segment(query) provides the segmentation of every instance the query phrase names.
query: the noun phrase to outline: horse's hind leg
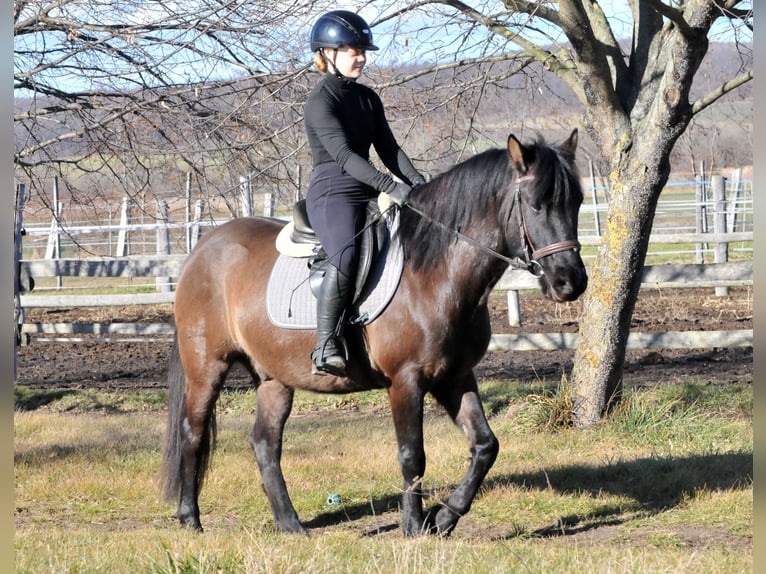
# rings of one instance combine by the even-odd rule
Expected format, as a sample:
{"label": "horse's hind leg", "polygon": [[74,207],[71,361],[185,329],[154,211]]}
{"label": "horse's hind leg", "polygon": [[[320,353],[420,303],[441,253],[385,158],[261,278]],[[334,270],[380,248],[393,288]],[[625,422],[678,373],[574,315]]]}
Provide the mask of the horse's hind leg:
{"label": "horse's hind leg", "polygon": [[457,488],[451,492],[446,501],[442,501],[429,512],[428,520],[430,528],[441,535],[449,535],[458,521],[469,509],[487,473],[493,464],[499,451],[499,443],[489,426],[479,395],[475,376],[471,373],[462,381],[455,385],[444,383],[430,390],[437,401],[443,405],[455,423],[464,433],[469,443],[471,458],[469,468]]}
{"label": "horse's hind leg", "polygon": [[186,376],[184,408],[179,420],[180,450],[180,498],[177,513],[177,517],[183,525],[202,531],[198,498],[205,476],[212,451],[215,446],[216,432],[215,403],[229,367],[225,362],[215,361],[197,377]]}
{"label": "horse's hind leg", "polygon": [[259,385],[257,391],[257,406],[256,421],[251,434],[250,441],[261,474],[264,490],[270,505],[277,527],[284,532],[293,533],[305,533],[289,497],[281,467],[282,439],[284,427],[292,408],[293,390],[274,380],[266,380]]}

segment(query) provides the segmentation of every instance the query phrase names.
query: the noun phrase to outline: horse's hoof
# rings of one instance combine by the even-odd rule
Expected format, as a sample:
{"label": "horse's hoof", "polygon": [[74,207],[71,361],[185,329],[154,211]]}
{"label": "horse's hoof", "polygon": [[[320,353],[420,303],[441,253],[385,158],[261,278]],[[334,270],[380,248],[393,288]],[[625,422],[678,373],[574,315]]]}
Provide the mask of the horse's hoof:
{"label": "horse's hoof", "polygon": [[180,523],[183,527],[191,529],[196,531],[202,534],[203,530],[199,518],[191,516],[178,516]]}
{"label": "horse's hoof", "polygon": [[402,534],[407,538],[413,538],[422,536],[428,533],[428,519],[424,520],[403,520],[401,524]]}
{"label": "horse's hoof", "polygon": [[455,529],[460,516],[445,505],[436,507],[429,514],[429,533],[445,538],[449,537]]}
{"label": "horse's hoof", "polygon": [[309,537],[309,532],[299,523],[291,523],[287,525],[281,524],[277,524],[277,529],[282,532],[286,534],[297,535],[302,536]]}
{"label": "horse's hoof", "polygon": [[181,525],[185,528],[187,528],[194,531],[198,533],[202,533],[205,531],[204,530],[199,522],[195,523],[188,523],[181,521]]}

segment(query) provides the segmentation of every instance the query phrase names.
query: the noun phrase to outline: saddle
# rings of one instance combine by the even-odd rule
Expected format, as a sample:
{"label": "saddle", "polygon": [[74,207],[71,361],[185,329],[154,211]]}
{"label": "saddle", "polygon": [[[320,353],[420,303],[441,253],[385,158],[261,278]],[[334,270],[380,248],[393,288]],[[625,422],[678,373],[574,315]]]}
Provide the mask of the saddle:
{"label": "saddle", "polygon": [[[306,200],[302,199],[293,204],[292,219],[279,234],[276,244],[280,253],[292,257],[306,258],[309,271],[309,284],[312,292],[316,297],[329,261],[329,257],[312,227],[307,213]],[[388,227],[376,200],[370,200],[367,205],[365,222],[360,239],[360,251],[353,298],[353,302],[357,301],[361,295],[376,257],[383,252],[390,238]]]}

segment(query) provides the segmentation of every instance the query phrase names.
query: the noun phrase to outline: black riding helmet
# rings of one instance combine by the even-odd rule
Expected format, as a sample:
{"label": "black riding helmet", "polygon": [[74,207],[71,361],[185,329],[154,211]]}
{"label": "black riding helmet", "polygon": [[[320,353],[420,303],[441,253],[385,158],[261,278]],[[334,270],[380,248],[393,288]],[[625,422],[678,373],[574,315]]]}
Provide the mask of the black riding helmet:
{"label": "black riding helmet", "polygon": [[311,51],[315,52],[324,47],[337,49],[343,46],[373,51],[379,48],[373,44],[372,33],[366,21],[358,15],[352,12],[343,10],[337,10],[326,13],[316,21],[311,31],[310,42]]}

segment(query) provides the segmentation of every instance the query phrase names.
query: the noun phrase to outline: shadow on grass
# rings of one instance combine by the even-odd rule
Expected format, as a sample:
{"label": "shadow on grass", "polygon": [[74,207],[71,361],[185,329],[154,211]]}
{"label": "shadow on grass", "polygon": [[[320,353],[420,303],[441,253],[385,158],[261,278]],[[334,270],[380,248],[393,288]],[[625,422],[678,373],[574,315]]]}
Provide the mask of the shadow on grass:
{"label": "shadow on grass", "polygon": [[[320,514],[308,521],[302,522],[305,527],[310,529],[327,527],[358,520],[371,516],[400,510],[401,500],[401,495],[389,495],[374,499],[370,502],[355,504],[344,504],[334,510]],[[399,522],[381,525],[363,535],[371,536],[399,528]]]}
{"label": "shadow on grass", "polygon": [[[586,515],[561,516],[554,524],[533,531],[515,530],[496,538],[505,539],[523,536],[548,537],[573,535],[596,528],[621,524],[634,519],[636,511],[645,516],[670,510],[700,491],[735,490],[751,487],[753,473],[753,452],[678,457],[651,457],[633,461],[609,463],[601,466],[574,465],[528,473],[515,473],[486,479],[483,485],[484,491],[497,488],[520,487],[532,490],[548,490],[559,495],[574,495],[589,494],[596,498],[608,494],[627,497],[635,500],[635,505],[607,503]],[[397,495],[379,497],[372,501],[374,513],[369,503],[342,506],[337,510],[321,514],[304,524],[307,528],[328,527],[400,509],[401,497]],[[371,536],[398,528],[398,523],[378,527],[365,534]]]}
{"label": "shadow on grass", "polygon": [[514,485],[531,489],[548,490],[562,494],[591,494],[595,497],[603,493],[625,496],[634,499],[644,510],[662,510],[676,506],[685,498],[692,496],[700,490],[728,490],[746,488],[752,483],[753,469],[753,452],[743,452],[677,457],[662,457],[656,456],[630,461],[620,461],[599,466],[573,465],[530,473],[522,473],[490,478],[484,482],[484,489],[503,488]]}
{"label": "shadow on grass", "polygon": [[483,484],[485,489],[519,486],[529,489],[546,490],[563,495],[591,495],[595,498],[608,494],[630,498],[636,504],[626,512],[625,505],[607,505],[585,516],[572,515],[559,518],[556,523],[532,532],[509,534],[506,538],[524,535],[538,537],[566,536],[601,527],[621,524],[632,519],[635,510],[650,516],[672,509],[702,491],[723,491],[749,488],[753,478],[753,452],[734,453],[672,457],[652,457],[631,461],[610,463],[599,466],[575,465],[529,473],[509,474],[489,479]]}
{"label": "shadow on grass", "polygon": [[56,390],[34,391],[26,390],[22,391],[16,387],[14,394],[14,410],[24,412],[33,411],[60,400],[66,396],[75,394],[79,391],[73,390]]}
{"label": "shadow on grass", "polygon": [[120,392],[100,391],[96,389],[53,389],[39,390],[17,385],[14,389],[14,411],[19,412],[30,412],[47,407],[56,412],[63,412],[89,414],[121,414],[133,412],[146,412],[159,409],[165,409],[167,400],[164,392],[155,391],[145,392],[141,390]]}

